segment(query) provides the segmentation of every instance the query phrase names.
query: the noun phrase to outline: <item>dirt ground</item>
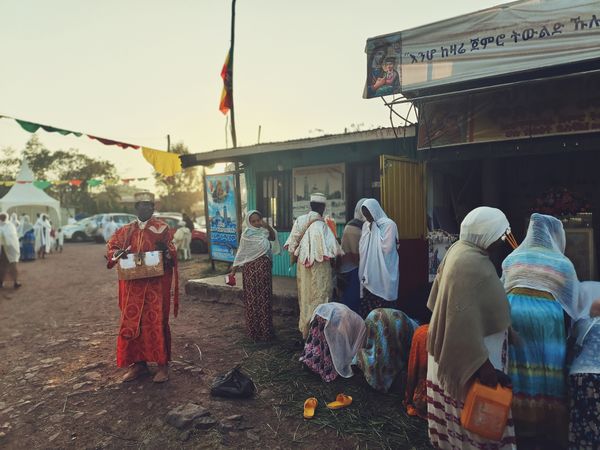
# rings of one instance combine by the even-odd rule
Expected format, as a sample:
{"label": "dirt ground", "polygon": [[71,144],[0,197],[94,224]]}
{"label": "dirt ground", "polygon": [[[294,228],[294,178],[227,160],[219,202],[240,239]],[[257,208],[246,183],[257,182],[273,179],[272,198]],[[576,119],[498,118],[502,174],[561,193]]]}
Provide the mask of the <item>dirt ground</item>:
{"label": "dirt ground", "polygon": [[[310,448],[377,448],[381,446],[357,436],[345,436],[328,424],[308,423],[302,419],[301,399],[307,394],[301,391],[286,409],[278,392],[260,385],[258,395],[250,400],[218,400],[209,395],[210,385],[216,375],[246,361],[263,361],[259,357],[264,350],[254,348],[244,337],[243,310],[241,306],[193,302],[184,295],[183,285],[187,279],[197,277],[209,268],[205,257],[195,257],[197,261],[181,264],[180,279],[182,296],[179,317],[171,320],[173,340],[173,360],[170,382],[156,386],[149,377],[126,384],[120,382],[123,371],[115,367],[115,347],[118,318],[116,273],[105,269],[103,244],[67,244],[63,253],[20,266],[23,287],[17,291],[6,287],[0,291],[0,448],[14,449],[83,448]],[[190,402],[198,404],[209,410],[216,423],[210,430],[181,431],[167,424],[165,418],[168,410]],[[293,318],[277,318],[276,328],[293,329]],[[262,371],[262,378],[268,379],[269,367]],[[250,367],[260,380],[260,369]],[[419,448],[408,444],[401,448]]]}

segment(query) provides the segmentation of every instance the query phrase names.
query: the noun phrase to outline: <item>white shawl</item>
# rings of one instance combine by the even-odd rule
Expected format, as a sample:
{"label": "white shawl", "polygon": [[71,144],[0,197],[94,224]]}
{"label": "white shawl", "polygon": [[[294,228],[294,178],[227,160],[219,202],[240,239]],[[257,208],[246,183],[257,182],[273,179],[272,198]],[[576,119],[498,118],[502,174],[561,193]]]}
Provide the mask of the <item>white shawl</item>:
{"label": "white shawl", "polygon": [[359,247],[360,251],[359,276],[361,283],[361,297],[363,297],[365,288],[373,294],[388,301],[395,301],[398,297],[399,275],[398,233],[396,224],[386,215],[376,199],[367,199],[363,205],[372,215],[374,222],[364,222]]}
{"label": "white shawl", "polygon": [[325,337],[330,350],[333,364],[335,369],[338,374],[345,378],[349,378],[353,376],[353,372],[351,366],[353,360],[359,349],[364,346],[366,331],[365,323],[361,317],[345,305],[334,302],[320,304],[314,311],[311,321],[312,322],[316,314],[327,321],[324,330]]}
{"label": "white shawl", "polygon": [[18,262],[20,257],[20,244],[16,228],[10,221],[0,222],[0,243],[1,247],[0,252],[5,253],[10,264],[11,263]]}
{"label": "white shawl", "polygon": [[[307,214],[301,216],[296,219],[289,237],[284,245],[285,249],[298,258],[298,264],[302,264],[306,267],[310,267],[316,262],[323,262],[343,255],[341,248],[332,231],[317,212],[312,211]],[[306,228],[309,223],[311,224]]]}
{"label": "white shawl", "polygon": [[240,241],[233,265],[235,267],[240,267],[257,259],[264,255],[280,254],[280,247],[276,230],[275,232],[275,241],[269,241],[269,231],[265,228],[259,228],[252,226],[249,219],[255,213],[261,215],[259,211],[255,210],[247,211],[244,221],[244,228],[242,232]]}

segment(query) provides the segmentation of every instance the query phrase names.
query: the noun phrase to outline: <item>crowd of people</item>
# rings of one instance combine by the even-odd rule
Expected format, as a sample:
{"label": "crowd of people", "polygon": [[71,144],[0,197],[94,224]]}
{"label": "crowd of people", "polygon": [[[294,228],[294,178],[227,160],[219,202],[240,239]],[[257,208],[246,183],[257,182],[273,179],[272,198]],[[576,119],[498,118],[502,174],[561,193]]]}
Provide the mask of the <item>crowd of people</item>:
{"label": "crowd of people", "polygon": [[[573,265],[564,254],[566,242],[562,221],[550,216],[533,213],[525,240],[518,246],[506,217],[498,208],[480,207],[470,212],[461,223],[459,240],[450,248],[440,265],[426,304],[431,313],[430,323],[421,323],[400,310],[398,300],[399,274],[398,231],[376,199],[361,199],[356,206],[353,220],[347,224],[339,242],[325,212],[325,195],[312,194],[309,211],[296,219],[289,237],[283,246],[297,266],[299,314],[298,328],[303,338],[302,363],[327,382],[361,373],[372,388],[383,393],[403,389],[407,413],[427,420],[431,445],[444,449],[495,449],[552,448],[592,449],[600,447],[600,282],[579,282]],[[107,242],[108,267],[135,267],[140,257],[158,251],[162,256],[164,270],[152,277],[119,276],[119,304],[122,313],[117,348],[117,365],[128,369],[123,381],[131,381],[148,372],[148,361],[159,364],[153,381],[166,382],[171,351],[169,315],[173,298],[173,313],[177,315],[177,251],[166,224],[153,218],[154,200],[150,193],[141,193],[136,204],[138,220],[119,229]],[[272,257],[281,251],[278,234],[258,210],[248,211],[230,276],[242,271],[246,326],[250,339],[267,342],[275,336],[272,317]],[[493,441],[465,428],[461,421],[466,395],[476,380],[484,386],[512,388],[513,401],[502,438]]]}
{"label": "crowd of people", "polygon": [[29,215],[25,214],[20,216],[16,213],[9,214],[0,212],[0,287],[4,287],[4,283],[10,280],[16,290],[20,287],[18,263],[32,261],[38,258],[43,259],[52,252],[62,252],[64,243],[64,234],[61,228],[54,228],[48,216],[44,214],[37,214],[36,222],[32,224]]}
{"label": "crowd of people", "polygon": [[[566,242],[562,221],[548,215],[532,214],[526,237],[518,247],[505,214],[496,208],[478,207],[466,216],[461,225],[460,238],[448,251],[439,268],[426,305],[433,314],[429,323],[420,323],[398,309],[399,256],[397,228],[375,199],[360,199],[339,244],[324,215],[325,197],[317,193],[311,197],[311,212],[297,218],[285,247],[296,264],[300,316],[298,327],[305,341],[300,360],[326,382],[361,372],[370,386],[381,392],[389,392],[396,383],[405,387],[407,413],[427,419],[430,439],[433,447],[447,449],[508,449],[523,444],[524,448],[551,448],[594,449],[600,445],[600,282],[579,282],[573,265],[564,254]],[[271,306],[271,258],[278,236],[256,210],[248,214],[235,266],[244,268],[244,295],[248,335],[257,341],[273,338]],[[460,421],[466,395],[475,379],[485,385],[511,387],[514,400],[503,437],[493,442],[465,429]],[[341,288],[336,298],[333,290],[336,277]]]}

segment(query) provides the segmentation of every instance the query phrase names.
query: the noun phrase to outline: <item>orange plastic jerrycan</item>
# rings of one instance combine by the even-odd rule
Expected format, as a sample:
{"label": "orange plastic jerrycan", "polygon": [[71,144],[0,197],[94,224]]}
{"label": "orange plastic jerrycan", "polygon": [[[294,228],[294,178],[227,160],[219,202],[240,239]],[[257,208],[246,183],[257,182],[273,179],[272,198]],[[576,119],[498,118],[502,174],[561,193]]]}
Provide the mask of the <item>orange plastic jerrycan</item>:
{"label": "orange plastic jerrycan", "polygon": [[465,404],[461,416],[461,423],[464,428],[469,431],[487,439],[496,441],[500,441],[504,433],[506,426],[511,406],[513,396],[512,389],[503,387],[499,384],[494,388],[483,385],[479,381],[475,381],[470,388],[465,400]]}

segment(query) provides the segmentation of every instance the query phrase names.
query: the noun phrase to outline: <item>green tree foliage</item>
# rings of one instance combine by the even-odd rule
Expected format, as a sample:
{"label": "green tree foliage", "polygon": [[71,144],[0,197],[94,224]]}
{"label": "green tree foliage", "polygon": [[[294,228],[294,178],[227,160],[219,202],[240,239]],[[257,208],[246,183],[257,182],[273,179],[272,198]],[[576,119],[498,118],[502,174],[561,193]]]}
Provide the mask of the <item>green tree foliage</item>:
{"label": "green tree foliage", "polygon": [[[160,209],[163,211],[176,212],[185,212],[189,214],[193,212],[195,206],[203,202],[202,176],[200,170],[196,168],[188,168],[181,173],[171,177],[165,177],[156,173],[154,174],[156,181],[157,189],[161,199]],[[180,155],[190,153],[188,148],[181,142],[172,146],[171,151]]]}

